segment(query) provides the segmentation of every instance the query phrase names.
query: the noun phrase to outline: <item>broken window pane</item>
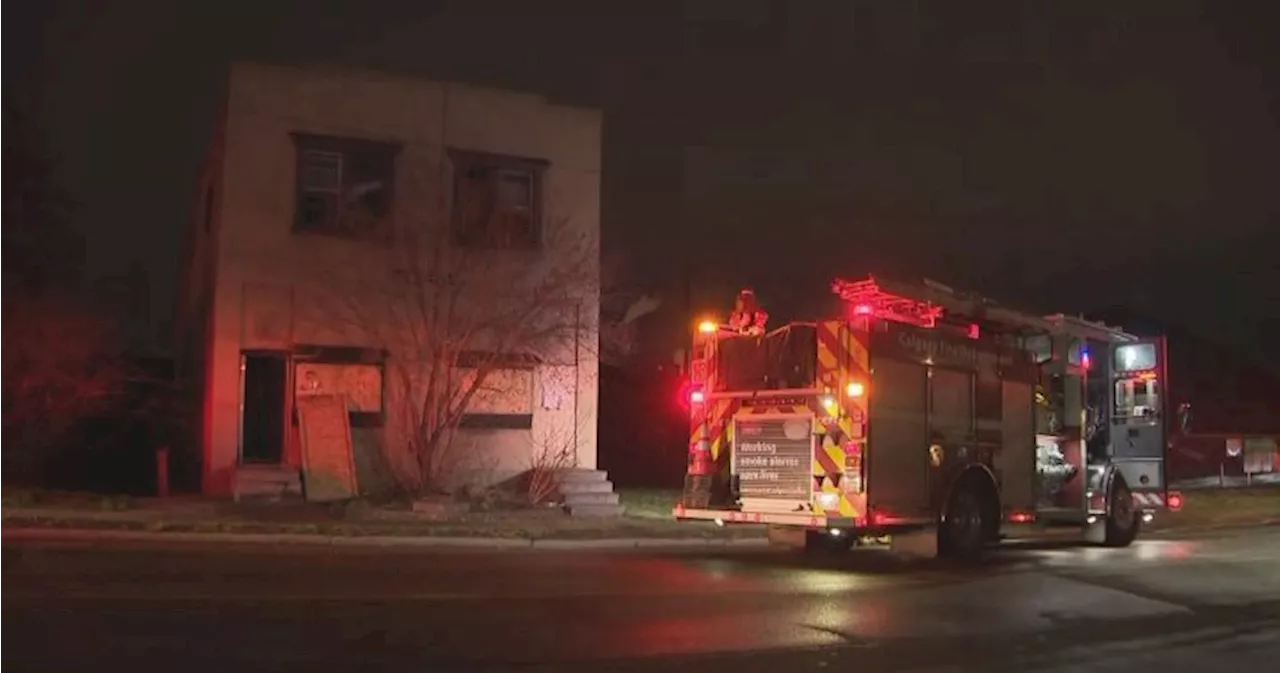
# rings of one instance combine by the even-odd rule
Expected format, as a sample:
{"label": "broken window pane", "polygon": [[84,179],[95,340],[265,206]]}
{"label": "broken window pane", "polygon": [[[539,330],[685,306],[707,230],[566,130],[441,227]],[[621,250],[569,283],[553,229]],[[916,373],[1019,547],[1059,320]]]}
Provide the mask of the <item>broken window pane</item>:
{"label": "broken window pane", "polygon": [[301,156],[299,182],[303,190],[330,193],[336,193],[340,190],[342,181],[342,155],[338,153],[313,150],[305,150]]}

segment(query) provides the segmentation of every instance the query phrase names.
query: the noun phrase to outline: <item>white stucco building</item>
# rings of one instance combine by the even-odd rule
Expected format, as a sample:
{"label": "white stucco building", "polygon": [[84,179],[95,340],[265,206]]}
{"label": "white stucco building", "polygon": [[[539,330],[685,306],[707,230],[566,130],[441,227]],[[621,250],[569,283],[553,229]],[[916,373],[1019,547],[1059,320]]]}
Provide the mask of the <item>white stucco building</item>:
{"label": "white stucco building", "polygon": [[[238,63],[231,69],[190,228],[179,311],[178,343],[183,372],[202,396],[192,435],[199,454],[204,493],[231,494],[250,472],[295,478],[301,463],[295,400],[317,386],[348,395],[356,464],[364,491],[385,486],[388,460],[396,460],[404,404],[390,404],[388,371],[413,343],[372,337],[369,319],[341,318],[331,300],[341,291],[345,305],[367,306],[368,279],[389,277],[406,247],[389,233],[415,227],[450,227],[447,245],[492,265],[537,265],[564,253],[565,241],[574,240],[579,282],[573,287],[575,332],[571,352],[502,359],[503,394],[479,395],[468,408],[452,447],[458,480],[501,480],[529,468],[538,438],[552,433],[570,444],[577,467],[595,469],[598,364],[601,114],[595,110],[563,105],[536,95],[369,72]],[[478,217],[462,201],[483,203]],[[510,288],[517,304],[523,288]]]}

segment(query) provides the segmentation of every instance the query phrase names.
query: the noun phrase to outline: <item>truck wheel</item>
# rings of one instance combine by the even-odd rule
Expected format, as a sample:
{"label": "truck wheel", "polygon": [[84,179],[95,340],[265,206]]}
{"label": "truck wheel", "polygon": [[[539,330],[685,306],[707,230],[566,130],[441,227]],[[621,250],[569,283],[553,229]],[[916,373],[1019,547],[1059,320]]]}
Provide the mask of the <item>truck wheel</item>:
{"label": "truck wheel", "polygon": [[1109,512],[1105,522],[1105,529],[1104,546],[1121,548],[1129,546],[1136,538],[1139,532],[1141,523],[1140,514],[1134,504],[1132,494],[1124,480],[1118,477],[1111,487]]}
{"label": "truck wheel", "polygon": [[981,500],[973,488],[969,486],[962,486],[952,496],[938,530],[938,550],[940,555],[961,559],[974,559],[981,555],[986,543],[988,526]]}

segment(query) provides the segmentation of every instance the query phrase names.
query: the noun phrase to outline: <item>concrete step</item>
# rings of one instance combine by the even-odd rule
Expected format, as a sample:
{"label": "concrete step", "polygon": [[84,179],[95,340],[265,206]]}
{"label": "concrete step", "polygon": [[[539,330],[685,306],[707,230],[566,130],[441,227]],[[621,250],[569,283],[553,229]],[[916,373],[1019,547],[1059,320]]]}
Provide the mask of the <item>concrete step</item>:
{"label": "concrete step", "polygon": [[303,493],[301,474],[299,470],[289,467],[274,465],[247,465],[238,467],[234,475],[233,496],[236,501],[251,499],[255,500],[264,499],[272,500],[301,498]]}
{"label": "concrete step", "polygon": [[595,493],[582,493],[564,494],[564,501],[567,506],[574,507],[581,505],[614,504],[618,504],[619,500],[619,494],[612,492],[599,492]]}
{"label": "concrete step", "polygon": [[244,488],[288,488],[301,487],[302,483],[300,479],[248,479],[238,478],[236,481],[237,485]]}
{"label": "concrete step", "polygon": [[571,506],[567,507],[570,515],[577,517],[617,517],[622,515],[625,511],[624,505],[616,504],[594,504],[592,505],[585,505]]}
{"label": "concrete step", "polygon": [[613,485],[611,481],[604,480],[602,481],[577,481],[561,482],[558,486],[559,492],[568,498],[571,494],[588,493],[609,493],[613,492]]}
{"label": "concrete step", "polygon": [[266,482],[270,483],[285,482],[301,482],[301,471],[295,468],[276,466],[243,466],[236,469],[236,479],[242,482]]}
{"label": "concrete step", "polygon": [[600,470],[593,470],[578,468],[559,470],[557,474],[557,481],[562,484],[571,482],[575,483],[588,482],[599,482],[607,480],[607,472]]}

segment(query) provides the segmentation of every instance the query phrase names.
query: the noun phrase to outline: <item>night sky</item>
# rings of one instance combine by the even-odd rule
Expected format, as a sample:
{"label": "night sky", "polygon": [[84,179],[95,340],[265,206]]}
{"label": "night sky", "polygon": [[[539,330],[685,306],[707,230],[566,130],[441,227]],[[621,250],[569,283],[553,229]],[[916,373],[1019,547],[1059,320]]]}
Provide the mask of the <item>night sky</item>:
{"label": "night sky", "polygon": [[157,335],[166,330],[181,234],[194,200],[195,172],[211,127],[219,77],[230,58],[334,62],[548,92],[567,101],[601,105],[607,113],[603,219],[608,252],[626,261],[633,286],[661,292],[671,309],[651,329],[676,325],[687,272],[693,278],[695,308],[727,308],[736,287],[752,283],[775,316],[803,313],[825,302],[829,278],[872,271],[934,278],[1039,311],[1086,311],[1123,305],[1256,353],[1275,342],[1280,322],[1280,66],[1271,3],[1210,1],[1060,2],[630,2],[275,1],[206,3],[139,0],[115,2],[28,0],[8,5],[5,105],[20,104],[38,118],[57,156],[62,183],[82,204],[77,216],[94,274],[113,275],[139,262],[150,274]]}

